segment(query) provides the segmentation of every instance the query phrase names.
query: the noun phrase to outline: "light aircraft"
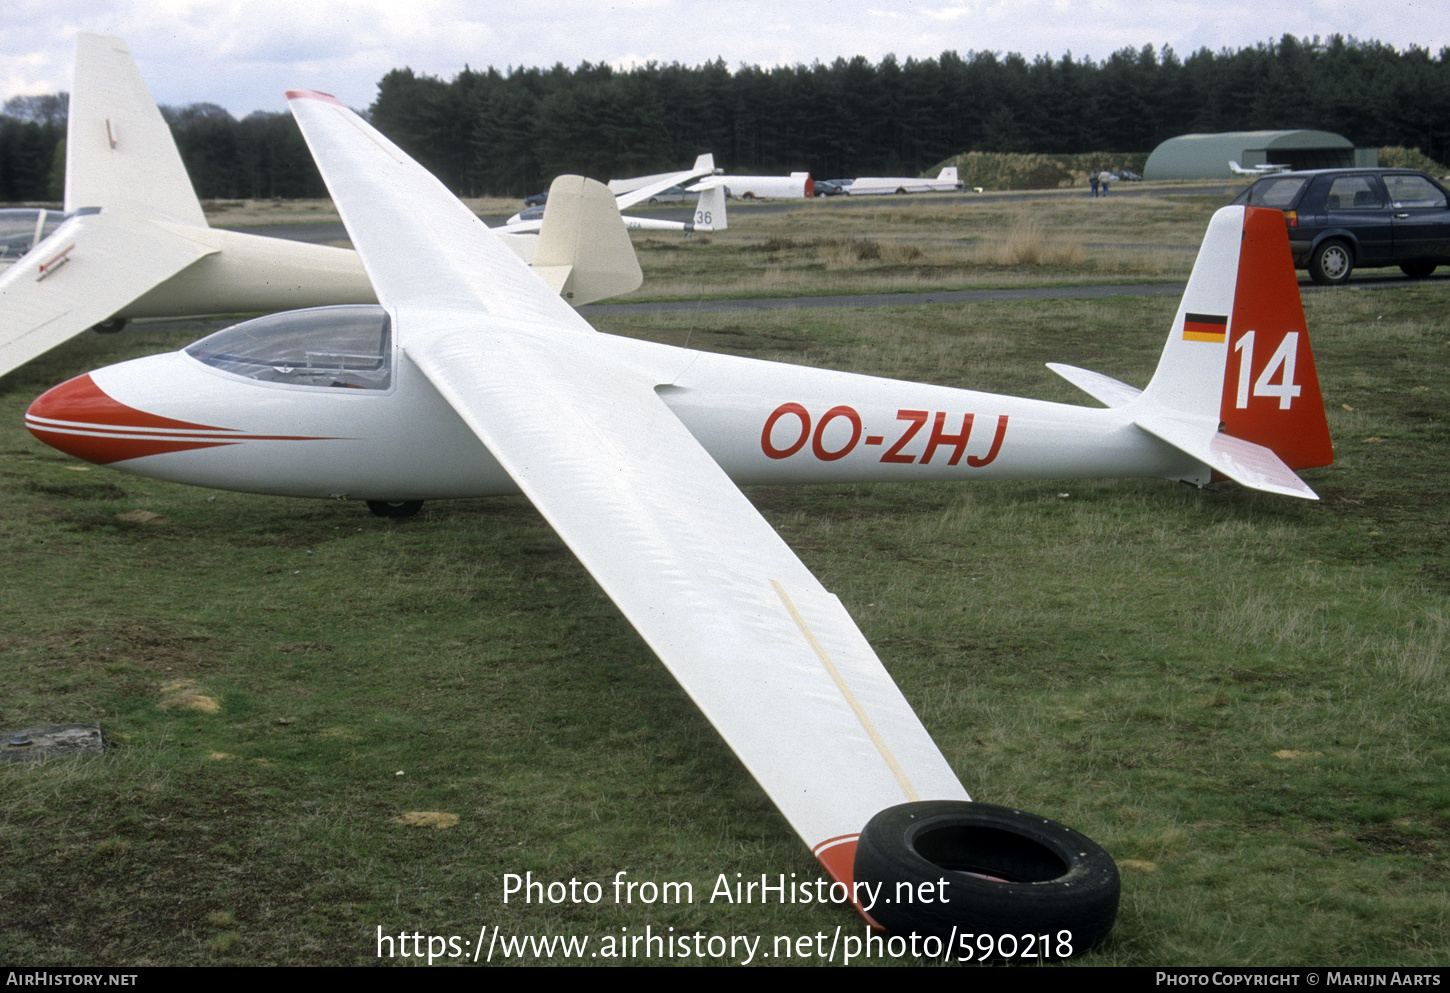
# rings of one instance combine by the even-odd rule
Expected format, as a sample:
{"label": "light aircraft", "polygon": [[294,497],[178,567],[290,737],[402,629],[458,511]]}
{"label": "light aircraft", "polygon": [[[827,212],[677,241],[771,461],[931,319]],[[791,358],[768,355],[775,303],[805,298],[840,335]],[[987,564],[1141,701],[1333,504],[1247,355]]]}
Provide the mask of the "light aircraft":
{"label": "light aircraft", "polygon": [[[0,376],[92,327],[117,331],[128,320],[274,311],[329,304],[372,303],[376,297],[358,256],[350,250],[210,228],[169,131],[122,39],[80,33],[68,117],[64,221],[51,231],[52,212],[26,211],[17,220],[28,253],[0,273]],[[642,279],[631,248],[606,258],[583,253],[573,224],[581,221],[577,204],[564,197],[546,216],[551,235],[505,238],[517,253],[549,269],[549,280],[576,305],[634,290]]]}
{"label": "light aircraft", "polygon": [[1243,167],[1237,161],[1231,160],[1227,163],[1233,175],[1250,176],[1261,176],[1274,174],[1288,170],[1289,166],[1285,164],[1273,163],[1264,163],[1249,167]]}
{"label": "light aircraft", "polygon": [[[724,179],[714,177],[715,170],[712,153],[699,155],[692,169],[646,177],[635,180],[611,181],[611,192],[616,193],[616,204],[620,212],[643,202],[652,202],[662,191],[689,183],[688,191],[700,193],[692,220],[684,222],[622,215],[625,227],[631,230],[680,231],[686,232],[727,230]],[[537,231],[547,208],[547,202],[543,205],[529,208],[509,218],[504,225],[492,229],[500,233],[523,234]],[[621,184],[618,190],[614,189],[613,183]]]}
{"label": "light aircraft", "polygon": [[[726,175],[716,170],[716,179],[725,187],[726,195],[742,199],[771,198],[806,198],[813,196],[813,182],[808,172],[794,172],[788,176],[760,176]],[[617,195],[628,194],[648,185],[656,193],[680,182],[659,185],[659,181],[672,174],[656,174],[648,176],[611,180],[608,184],[609,190]],[[630,205],[621,201],[621,208]]]}
{"label": "light aircraft", "polygon": [[722,177],[715,177],[687,187],[687,191],[700,193],[691,220],[683,222],[626,215],[622,215],[623,224],[628,230],[681,231],[687,233],[721,231],[728,229],[726,202],[726,189]]}
{"label": "light aircraft", "polygon": [[930,192],[953,192],[960,188],[957,167],[944,167],[936,178],[878,177],[861,177],[854,180],[846,189],[846,193],[852,196]]}
{"label": "light aircraft", "polygon": [[[1155,375],[1144,391],[1081,368],[1052,368],[1108,406],[1089,408],[693,351],[595,332],[427,172],[329,95],[294,90],[289,101],[378,292],[381,307],[330,308],[261,318],[214,334],[181,351],[115,364],[52,388],[29,407],[26,426],[42,441],[91,462],[178,482],[260,493],[367,500],[381,514],[416,512],[419,500],[524,492],[709,718],[825,868],[873,921],[897,932],[1070,934],[1074,952],[1100,942],[1113,924],[1120,883],[1111,857],[1081,833],[1025,812],[973,802],[839,600],[822,586],[744,497],[736,483],[1150,476],[1206,484],[1216,473],[1269,493],[1315,497],[1293,470],[1328,464],[1333,454],[1282,217],[1279,211],[1227,206],[1213,217]],[[943,901],[882,903],[870,894],[939,884]],[[581,199],[615,209],[601,184],[561,176],[582,189]]]}

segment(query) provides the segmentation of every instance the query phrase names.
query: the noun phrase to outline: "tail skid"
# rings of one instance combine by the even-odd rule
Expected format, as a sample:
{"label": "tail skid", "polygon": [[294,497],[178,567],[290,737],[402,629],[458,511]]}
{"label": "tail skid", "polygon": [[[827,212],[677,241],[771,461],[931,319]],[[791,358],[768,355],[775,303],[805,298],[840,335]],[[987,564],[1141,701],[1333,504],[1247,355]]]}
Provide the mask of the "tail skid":
{"label": "tail skid", "polygon": [[1141,394],[1132,387],[1094,372],[1053,364],[1052,369],[1110,407],[1129,407],[1138,428],[1189,455],[1201,465],[1198,472],[1177,478],[1202,486],[1218,473],[1248,487],[1278,494],[1318,499],[1293,470],[1329,465],[1334,455],[1281,212],[1249,207],[1224,207],[1212,219],[1153,379]]}

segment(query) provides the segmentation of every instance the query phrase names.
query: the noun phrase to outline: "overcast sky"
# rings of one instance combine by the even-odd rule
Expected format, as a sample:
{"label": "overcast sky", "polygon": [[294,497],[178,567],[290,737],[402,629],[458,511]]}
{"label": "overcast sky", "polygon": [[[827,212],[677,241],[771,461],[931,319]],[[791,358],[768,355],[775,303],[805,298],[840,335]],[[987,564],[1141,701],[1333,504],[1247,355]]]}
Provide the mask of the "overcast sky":
{"label": "overcast sky", "polygon": [[1440,0],[900,0],[518,0],[484,3],[455,0],[130,0],[10,0],[0,32],[0,97],[69,90],[75,33],[82,30],[125,38],[155,99],[162,104],[216,103],[240,117],[254,110],[284,110],[283,91],[290,88],[324,89],[357,109],[372,104],[380,77],[399,66],[450,80],[466,64],[475,68],[604,62],[623,67],[652,60],[696,65],[720,57],[730,66],[829,62],[840,56],[933,58],[945,50],[980,51],[1101,59],[1125,47],[1170,46],[1182,57],[1200,49],[1245,48],[1290,34],[1300,38],[1335,34],[1437,53],[1450,42],[1450,3]]}

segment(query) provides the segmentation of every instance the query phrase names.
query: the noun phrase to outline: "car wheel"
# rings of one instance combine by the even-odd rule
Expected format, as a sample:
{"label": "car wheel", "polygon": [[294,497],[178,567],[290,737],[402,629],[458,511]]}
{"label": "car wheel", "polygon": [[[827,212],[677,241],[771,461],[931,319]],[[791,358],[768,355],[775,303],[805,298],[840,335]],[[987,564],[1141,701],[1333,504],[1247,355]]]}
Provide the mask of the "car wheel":
{"label": "car wheel", "polygon": [[367,506],[370,512],[376,516],[386,518],[406,518],[414,516],[420,511],[424,501],[367,501]]}
{"label": "car wheel", "polygon": [[[1095,947],[1107,936],[1116,917],[1121,883],[1116,865],[1106,851],[1079,832],[1042,817],[1006,807],[966,801],[924,801],[889,807],[871,819],[858,840],[854,867],[855,881],[881,885],[877,902],[868,911],[877,922],[894,933],[932,935],[948,941],[951,935],[991,935],[998,954],[1013,957],[1005,942],[1012,935],[1017,954],[1025,954],[1021,942],[1047,942],[1051,957],[1064,958]],[[975,936],[963,950],[983,951]]]}
{"label": "car wheel", "polygon": [[1424,279],[1433,273],[1437,267],[1437,263],[1426,261],[1415,261],[1401,264],[1400,268],[1405,275],[1413,279]]}
{"label": "car wheel", "polygon": [[1341,285],[1347,281],[1353,267],[1353,256],[1348,244],[1335,238],[1323,243],[1315,249],[1310,259],[1308,269],[1312,280],[1319,285]]}

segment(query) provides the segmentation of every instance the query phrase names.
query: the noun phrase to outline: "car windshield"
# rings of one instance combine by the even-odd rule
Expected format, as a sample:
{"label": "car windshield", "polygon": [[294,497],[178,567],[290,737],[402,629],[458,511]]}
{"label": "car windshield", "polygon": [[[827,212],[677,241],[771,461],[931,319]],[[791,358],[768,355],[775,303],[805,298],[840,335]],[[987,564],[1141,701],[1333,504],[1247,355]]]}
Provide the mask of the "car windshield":
{"label": "car windshield", "polygon": [[1305,185],[1307,178],[1300,176],[1288,176],[1262,179],[1255,183],[1233,200],[1233,203],[1284,209],[1292,205]]}
{"label": "car windshield", "polygon": [[391,369],[390,323],[387,311],[375,304],[318,308],[270,315],[227,328],[188,346],[184,352],[203,363],[226,372],[264,382],[312,386],[388,389]]}

